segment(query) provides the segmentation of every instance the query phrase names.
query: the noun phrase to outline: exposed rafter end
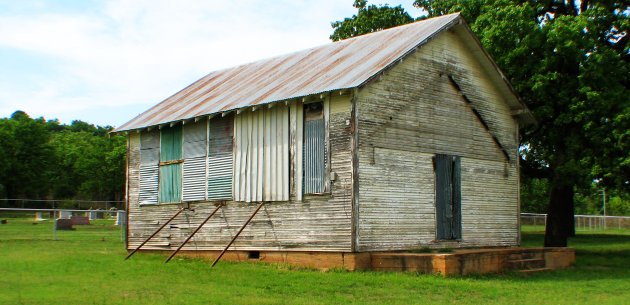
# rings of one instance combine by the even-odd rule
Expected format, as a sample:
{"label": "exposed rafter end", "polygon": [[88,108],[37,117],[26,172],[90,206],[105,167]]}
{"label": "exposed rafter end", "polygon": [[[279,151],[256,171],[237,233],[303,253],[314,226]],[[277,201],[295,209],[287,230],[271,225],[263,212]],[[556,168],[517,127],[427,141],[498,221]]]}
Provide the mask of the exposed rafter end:
{"label": "exposed rafter end", "polygon": [[267,103],[267,108],[270,109],[274,107],[275,105],[275,103],[269,103],[268,105]]}

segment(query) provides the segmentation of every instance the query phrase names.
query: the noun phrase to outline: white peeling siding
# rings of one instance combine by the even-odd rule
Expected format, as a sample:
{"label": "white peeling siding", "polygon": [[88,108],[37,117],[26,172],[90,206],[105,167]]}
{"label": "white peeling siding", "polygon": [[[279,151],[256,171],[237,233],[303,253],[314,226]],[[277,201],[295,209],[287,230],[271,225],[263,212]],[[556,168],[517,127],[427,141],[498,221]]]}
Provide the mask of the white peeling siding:
{"label": "white peeling siding", "polygon": [[[359,143],[359,208],[358,247],[360,251],[392,250],[434,247],[505,246],[518,244],[518,186],[517,153],[516,124],[504,99],[489,80],[484,69],[466,46],[451,32],[444,32],[377,79],[360,90],[357,100]],[[436,154],[447,154],[461,157],[462,183],[462,239],[458,241],[436,241],[434,171],[431,158]],[[490,132],[486,131],[456,89],[449,82],[448,75],[453,75],[463,91],[490,127]],[[492,139],[494,134],[510,153],[509,163]]]}

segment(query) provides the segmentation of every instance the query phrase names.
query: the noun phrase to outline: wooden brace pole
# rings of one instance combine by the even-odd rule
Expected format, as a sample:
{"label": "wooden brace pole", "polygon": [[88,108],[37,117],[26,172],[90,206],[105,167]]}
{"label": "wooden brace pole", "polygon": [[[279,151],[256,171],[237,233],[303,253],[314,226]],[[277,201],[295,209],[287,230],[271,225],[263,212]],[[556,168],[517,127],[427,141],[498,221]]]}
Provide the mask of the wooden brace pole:
{"label": "wooden brace pole", "polygon": [[212,264],[211,268],[215,266],[216,264],[221,258],[232,244],[238,237],[247,225],[248,225],[264,204],[264,202],[260,202],[260,203],[257,208],[252,214],[246,222],[240,229],[230,242],[219,255]]}
{"label": "wooden brace pole", "polygon": [[184,207],[183,207],[178,210],[176,214],[174,215],[168,220],[150,236],[135,249],[130,253],[126,256],[125,260],[129,259],[133,254],[134,254],[152,238],[174,219],[186,208]]}
{"label": "wooden brace pole", "polygon": [[166,259],[164,263],[168,263],[184,246],[207,222],[223,205],[223,203],[220,203],[215,209],[186,239],[170,256]]}

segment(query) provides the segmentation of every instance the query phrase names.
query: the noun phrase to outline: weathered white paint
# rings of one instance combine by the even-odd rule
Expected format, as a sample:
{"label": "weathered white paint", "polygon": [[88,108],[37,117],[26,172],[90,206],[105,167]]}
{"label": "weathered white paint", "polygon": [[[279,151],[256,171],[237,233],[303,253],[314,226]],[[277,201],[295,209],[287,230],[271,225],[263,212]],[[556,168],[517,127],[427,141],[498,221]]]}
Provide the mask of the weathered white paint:
{"label": "weathered white paint", "polygon": [[[455,31],[448,31],[435,38],[412,55],[361,90],[357,97],[359,141],[359,199],[358,250],[365,251],[408,249],[428,246],[439,247],[502,246],[518,244],[518,188],[516,124],[502,94],[491,81],[487,71],[473,54],[470,45],[464,45]],[[432,158],[436,153],[462,156],[462,241],[436,241],[434,174]],[[448,74],[457,80],[463,93],[472,101],[474,107],[488,124],[491,131],[486,131],[458,92],[448,80]],[[512,161],[508,163],[492,139],[494,134],[509,152]]]}

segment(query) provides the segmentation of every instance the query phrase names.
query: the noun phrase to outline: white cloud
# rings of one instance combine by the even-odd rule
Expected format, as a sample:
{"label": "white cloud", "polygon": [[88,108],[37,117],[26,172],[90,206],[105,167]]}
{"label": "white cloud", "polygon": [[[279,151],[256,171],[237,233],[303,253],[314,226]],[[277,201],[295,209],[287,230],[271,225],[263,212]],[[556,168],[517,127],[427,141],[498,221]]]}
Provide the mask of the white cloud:
{"label": "white cloud", "polygon": [[0,14],[0,49],[9,50],[3,54],[20,54],[20,58],[31,56],[46,58],[50,66],[45,67],[49,73],[36,73],[11,81],[11,71],[0,71],[0,116],[7,116],[18,108],[34,116],[57,117],[64,122],[80,119],[99,124],[120,125],[138,113],[122,113],[116,109],[147,108],[172,94],[211,71],[327,43],[331,31],[330,22],[353,14],[352,1],[288,1],[243,0],[239,1],[155,0],[111,0],[100,2],[100,7],[66,9],[62,7],[46,10],[46,5],[35,1],[31,11],[19,11],[10,16]]}

